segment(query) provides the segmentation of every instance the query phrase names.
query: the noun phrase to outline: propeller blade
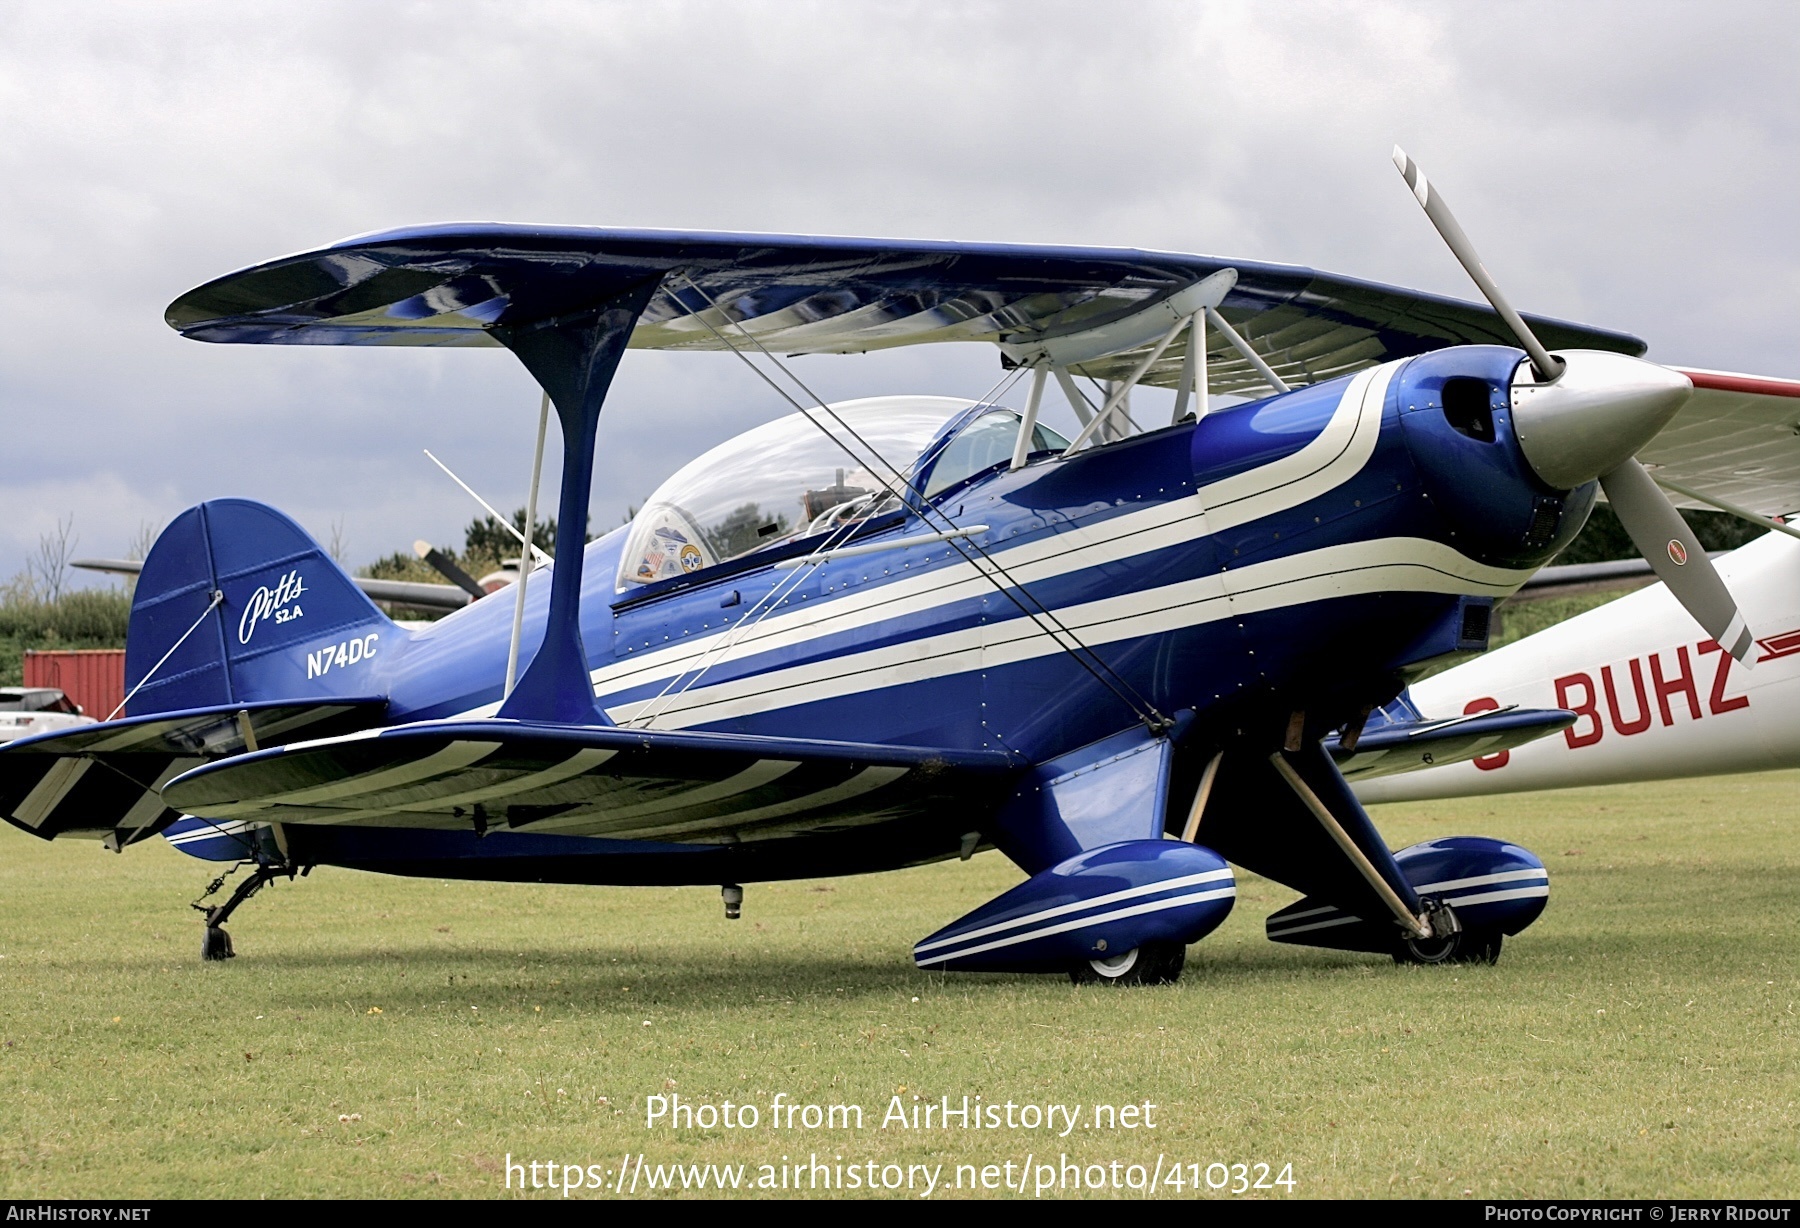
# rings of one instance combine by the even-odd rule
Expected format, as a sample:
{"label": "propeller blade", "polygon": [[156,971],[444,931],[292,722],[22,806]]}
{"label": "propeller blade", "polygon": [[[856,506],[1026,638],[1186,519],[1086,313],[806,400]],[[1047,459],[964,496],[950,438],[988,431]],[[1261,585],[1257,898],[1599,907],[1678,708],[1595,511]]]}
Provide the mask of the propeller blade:
{"label": "propeller blade", "polygon": [[1562,372],[1563,363],[1551,355],[1506,299],[1482,263],[1472,244],[1437,191],[1432,188],[1422,170],[1397,144],[1393,151],[1393,161],[1433,225],[1494,309],[1503,319],[1528,355],[1540,383],[1550,383]]}
{"label": "propeller blade", "polygon": [[1548,484],[1571,490],[1616,456],[1627,455],[1597,477],[1608,501],[1637,548],[1678,601],[1725,650],[1747,668],[1754,639],[1739,608],[1685,521],[1641,464],[1630,453],[1654,436],[1681,407],[1692,388],[1685,376],[1632,359],[1622,366],[1614,356],[1571,354],[1578,361],[1569,381],[1560,379],[1571,364],[1550,354],[1504,297],[1449,208],[1418,167],[1397,145],[1392,158],[1416,199],[1448,246],[1526,351],[1538,382],[1536,387],[1514,387],[1514,411],[1527,461]]}
{"label": "propeller blade", "polygon": [[1710,636],[1747,669],[1752,665],[1748,655],[1755,641],[1736,603],[1683,518],[1639,461],[1630,458],[1598,479],[1613,510],[1637,548],[1669,590]]}

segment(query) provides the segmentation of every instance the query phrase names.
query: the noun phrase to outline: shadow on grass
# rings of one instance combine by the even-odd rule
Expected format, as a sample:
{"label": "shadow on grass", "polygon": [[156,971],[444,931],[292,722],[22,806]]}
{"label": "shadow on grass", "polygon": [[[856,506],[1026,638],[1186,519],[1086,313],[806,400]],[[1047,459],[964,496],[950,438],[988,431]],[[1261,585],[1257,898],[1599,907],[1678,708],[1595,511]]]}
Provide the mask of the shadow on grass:
{"label": "shadow on grass", "polygon": [[[378,997],[385,1010],[436,1008],[448,1002],[495,1006],[554,1004],[626,1015],[642,1014],[646,1008],[698,1010],[830,1001],[860,1004],[902,1002],[926,989],[936,997],[1013,996],[1020,992],[1092,995],[1203,992],[1274,982],[1298,983],[1345,976],[1392,976],[1421,970],[1397,967],[1385,957],[1300,948],[1248,949],[1213,958],[1193,952],[1180,981],[1174,986],[1072,985],[1065,974],[994,974],[921,971],[902,956],[880,955],[864,959],[838,954],[779,954],[685,953],[622,947],[548,953],[489,947],[393,947],[365,952],[246,952],[233,961],[200,966],[211,990],[229,992],[235,982],[277,1009],[339,1009],[348,997],[370,1001]],[[106,960],[110,971],[155,975],[159,960]]]}

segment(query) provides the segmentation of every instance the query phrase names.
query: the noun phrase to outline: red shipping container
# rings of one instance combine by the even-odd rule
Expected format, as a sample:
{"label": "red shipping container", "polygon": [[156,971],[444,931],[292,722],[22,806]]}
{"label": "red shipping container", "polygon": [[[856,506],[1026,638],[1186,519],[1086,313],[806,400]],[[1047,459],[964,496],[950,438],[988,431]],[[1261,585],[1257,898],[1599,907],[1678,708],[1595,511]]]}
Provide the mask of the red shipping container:
{"label": "red shipping container", "polygon": [[23,683],[25,687],[47,687],[59,689],[88,715],[100,720],[106,719],[125,698],[125,651],[121,649],[106,650],[28,651],[24,654]]}

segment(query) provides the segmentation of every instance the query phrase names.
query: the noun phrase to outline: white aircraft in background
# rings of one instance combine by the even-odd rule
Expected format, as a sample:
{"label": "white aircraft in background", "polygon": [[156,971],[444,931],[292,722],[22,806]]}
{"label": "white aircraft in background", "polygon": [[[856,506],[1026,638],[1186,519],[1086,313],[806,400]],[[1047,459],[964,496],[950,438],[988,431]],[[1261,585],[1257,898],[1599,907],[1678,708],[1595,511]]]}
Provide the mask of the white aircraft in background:
{"label": "white aircraft in background", "polygon": [[[1639,457],[1682,507],[1720,509],[1770,526],[1769,534],[1715,561],[1757,642],[1745,668],[1720,650],[1662,584],[1636,592],[1413,685],[1405,698],[1425,717],[1446,719],[1513,706],[1568,709],[1578,718],[1564,731],[1514,749],[1421,771],[1356,780],[1354,762],[1343,764],[1363,802],[1416,800],[1800,767],[1800,539],[1800,531],[1771,519],[1800,509],[1800,382],[1690,370],[1695,391],[1688,404]],[[1641,569],[1642,564],[1624,563],[1586,569]],[[1394,770],[1391,757],[1378,770]]]}

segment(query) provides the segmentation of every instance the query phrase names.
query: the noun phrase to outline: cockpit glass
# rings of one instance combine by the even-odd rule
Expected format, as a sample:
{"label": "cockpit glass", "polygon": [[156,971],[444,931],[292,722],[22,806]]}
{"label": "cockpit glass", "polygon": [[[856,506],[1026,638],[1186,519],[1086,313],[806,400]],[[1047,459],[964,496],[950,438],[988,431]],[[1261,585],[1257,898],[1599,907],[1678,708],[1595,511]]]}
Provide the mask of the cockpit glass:
{"label": "cockpit glass", "polygon": [[928,445],[951,419],[971,408],[971,401],[948,397],[898,396],[843,402],[832,407],[842,426],[813,411],[834,434],[830,437],[806,415],[797,412],[744,433],[691,461],[656,489],[634,520],[621,560],[617,588],[649,583],[696,572],[757,550],[886,512],[900,506],[876,473],[887,473],[883,460],[910,482]]}
{"label": "cockpit glass", "polygon": [[[942,450],[928,472],[924,494],[929,499],[961,481],[1011,459],[1017,438],[1020,420],[1019,415],[1010,410],[994,410],[981,415],[962,427]],[[1066,448],[1069,441],[1039,424],[1034,430],[1031,452]]]}

